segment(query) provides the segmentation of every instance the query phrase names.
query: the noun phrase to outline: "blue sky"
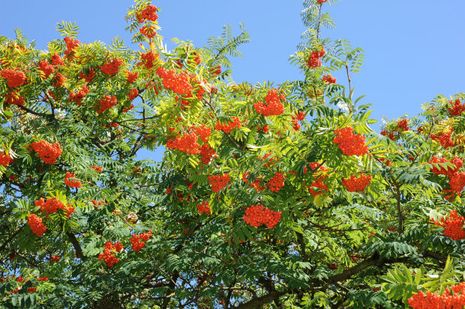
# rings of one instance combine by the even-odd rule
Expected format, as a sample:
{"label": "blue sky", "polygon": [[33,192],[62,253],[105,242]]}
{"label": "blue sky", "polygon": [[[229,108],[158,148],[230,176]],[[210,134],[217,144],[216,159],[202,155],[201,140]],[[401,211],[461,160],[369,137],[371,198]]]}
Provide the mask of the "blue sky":
{"label": "blue sky", "polygon": [[[337,25],[336,29],[326,31],[325,35],[334,39],[343,38],[350,40],[354,46],[364,48],[366,59],[362,72],[353,77],[357,94],[366,94],[366,102],[373,104],[375,119],[396,118],[405,114],[414,115],[420,111],[421,104],[428,101],[438,94],[450,95],[465,90],[465,17],[465,0],[339,0],[337,4],[328,6]],[[161,33],[167,40],[174,37],[192,41],[199,46],[205,44],[209,36],[221,34],[222,25],[229,24],[238,30],[240,21],[244,23],[253,40],[242,48],[244,57],[234,60],[234,78],[238,81],[258,82],[268,80],[278,82],[290,79],[299,79],[301,75],[297,68],[288,64],[288,56],[294,52],[304,28],[301,23],[299,14],[302,8],[301,0],[204,0],[200,1],[184,0],[160,0],[153,3],[161,8],[160,17]],[[35,40],[40,48],[45,47],[47,41],[59,37],[54,28],[60,20],[77,22],[81,28],[79,39],[85,42],[99,40],[110,43],[113,37],[119,36],[129,42],[129,35],[125,31],[124,15],[132,1],[98,0],[63,1],[59,0],[17,0],[3,2],[0,17],[0,34],[12,37],[14,28],[21,28],[28,39]]]}

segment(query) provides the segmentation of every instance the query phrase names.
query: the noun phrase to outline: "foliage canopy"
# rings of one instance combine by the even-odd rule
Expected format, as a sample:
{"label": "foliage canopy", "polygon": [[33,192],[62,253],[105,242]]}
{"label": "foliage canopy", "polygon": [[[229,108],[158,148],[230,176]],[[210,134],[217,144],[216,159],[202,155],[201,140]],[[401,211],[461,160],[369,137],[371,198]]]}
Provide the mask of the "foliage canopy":
{"label": "foliage canopy", "polygon": [[[424,113],[416,118],[403,118],[387,123],[380,135],[371,128],[370,107],[355,95],[351,76],[362,68],[363,52],[346,41],[321,38],[321,28],[334,26],[323,0],[305,0],[302,18],[308,28],[291,62],[302,70],[303,80],[253,85],[232,81],[230,57],[239,55],[238,47],[250,39],[243,27],[237,36],[227,26],[219,37],[212,37],[205,48],[194,47],[192,43],[177,40],[175,49],[169,51],[158,32],[158,9],[146,0],[137,0],[127,14],[128,28],[139,47],[135,51],[116,38],[112,44],[79,42],[77,25],[63,21],[57,29],[64,38],[49,42],[47,50],[38,50],[18,32],[16,39],[0,38],[0,307],[95,308],[277,308],[383,308],[425,308],[432,303],[465,304],[462,296],[465,252],[464,205],[461,196],[465,183],[462,165],[465,141],[465,93],[449,98],[439,96],[424,106]],[[139,150],[161,147],[167,148],[161,163],[137,159]],[[342,71],[348,80],[337,82],[331,72]]]}

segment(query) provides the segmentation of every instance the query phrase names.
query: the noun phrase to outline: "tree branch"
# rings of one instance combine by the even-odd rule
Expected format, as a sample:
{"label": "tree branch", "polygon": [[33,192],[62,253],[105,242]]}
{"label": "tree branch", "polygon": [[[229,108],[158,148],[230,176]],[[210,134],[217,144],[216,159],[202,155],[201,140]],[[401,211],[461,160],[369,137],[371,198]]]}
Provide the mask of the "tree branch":
{"label": "tree branch", "polygon": [[53,118],[53,114],[50,114],[37,112],[22,105],[17,105],[20,109],[26,111],[26,112],[34,115],[43,117],[48,118]]}
{"label": "tree branch", "polygon": [[283,292],[277,291],[273,291],[263,296],[256,298],[253,299],[245,303],[238,306],[237,308],[240,309],[249,309],[262,308],[263,305],[271,302],[288,293],[289,292],[281,291]]}
{"label": "tree branch", "polygon": [[81,247],[79,242],[76,237],[73,233],[67,232],[66,234],[67,236],[74,248],[76,257],[82,260],[85,260],[85,256],[84,255]]}
{"label": "tree branch", "polygon": [[[323,281],[317,282],[314,289],[317,290],[321,290],[329,285],[344,281],[349,279],[355,275],[373,266],[379,267],[387,264],[399,262],[405,262],[409,258],[401,258],[389,260],[381,257],[376,254],[371,257],[363,261],[339,274],[337,274]],[[263,305],[279,299],[281,296],[292,293],[305,292],[309,289],[301,290],[295,290],[290,289],[282,291],[272,291],[265,295],[251,300],[243,304],[239,305],[238,309],[239,308],[245,309],[262,308]],[[321,286],[316,286],[321,284]]]}
{"label": "tree branch", "polygon": [[0,252],[4,250],[9,243],[21,232],[24,227],[25,226],[21,227],[10,236],[0,247]]}

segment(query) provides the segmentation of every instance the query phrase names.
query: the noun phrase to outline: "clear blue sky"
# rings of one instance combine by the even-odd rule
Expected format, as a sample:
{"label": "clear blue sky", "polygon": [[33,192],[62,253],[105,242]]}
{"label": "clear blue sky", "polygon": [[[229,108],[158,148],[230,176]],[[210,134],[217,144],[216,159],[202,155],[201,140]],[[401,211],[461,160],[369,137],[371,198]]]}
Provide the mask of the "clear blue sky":
{"label": "clear blue sky", "polygon": [[[341,0],[329,7],[338,28],[325,32],[332,38],[348,38],[355,46],[364,48],[366,59],[362,72],[353,78],[358,94],[367,94],[366,102],[373,104],[375,118],[379,120],[383,117],[394,118],[407,114],[412,116],[420,112],[420,106],[438,94],[450,95],[465,90],[465,17],[465,0]],[[230,24],[237,30],[240,22],[244,22],[252,38],[252,42],[242,48],[244,57],[234,60],[234,78],[239,81],[257,82],[267,80],[278,82],[301,77],[298,69],[288,64],[288,56],[294,52],[303,28],[299,14],[302,8],[301,0],[204,0],[200,1],[184,0],[160,0],[153,3],[161,8],[160,16],[161,34],[167,39],[174,37],[192,41],[199,46],[204,44],[209,36],[221,34],[223,24]],[[125,12],[132,2],[125,0],[86,0],[74,1],[52,0],[16,0],[3,2],[0,17],[0,34],[12,37],[14,28],[20,28],[29,39],[35,40],[40,48],[44,48],[47,41],[58,37],[55,28],[57,22],[64,20],[77,22],[81,28],[79,39],[86,42],[97,40],[109,42],[117,35],[129,42],[129,36],[125,31]]]}

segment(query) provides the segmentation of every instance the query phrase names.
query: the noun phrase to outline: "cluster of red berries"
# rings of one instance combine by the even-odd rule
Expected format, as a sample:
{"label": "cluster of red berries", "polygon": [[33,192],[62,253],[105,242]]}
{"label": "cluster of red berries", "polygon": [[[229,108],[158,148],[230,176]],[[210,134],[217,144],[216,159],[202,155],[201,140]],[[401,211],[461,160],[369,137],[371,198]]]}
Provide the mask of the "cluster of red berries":
{"label": "cluster of red berries", "polygon": [[[323,164],[319,162],[310,162],[308,165],[312,173],[316,173],[323,174],[327,173],[329,170],[327,167],[323,166]],[[304,174],[308,173],[307,172],[307,167],[304,167]]]}
{"label": "cluster of red berries", "polygon": [[126,74],[126,78],[128,82],[128,83],[132,84],[133,83],[137,80],[139,73],[137,72],[133,72],[127,71]]}
{"label": "cluster of red berries", "polygon": [[[191,104],[192,100],[192,99],[197,98],[197,100],[202,100],[203,96],[205,93],[205,89],[201,86],[196,87],[197,83],[196,85],[195,79],[192,84],[193,84],[193,88],[191,89],[197,88],[196,90],[195,97],[191,95],[190,97],[186,98],[181,98],[181,102],[182,106],[183,109]],[[176,99],[179,99],[177,96]]]}
{"label": "cluster of red berries", "polygon": [[261,180],[262,179],[259,178],[255,179],[252,183],[251,181],[250,185],[256,192],[260,192],[266,189],[265,188],[261,183]]}
{"label": "cluster of red berries", "polygon": [[249,186],[256,190],[256,192],[260,192],[264,190],[265,188],[265,187],[261,185],[261,177],[256,178],[254,181],[250,182],[248,178],[250,175],[250,173],[249,172],[245,172],[242,176],[242,180],[244,183],[249,184]]}
{"label": "cluster of red berries", "polygon": [[392,140],[394,141],[398,139],[399,138],[401,133],[410,130],[408,123],[408,119],[403,118],[397,121],[396,125],[394,129],[389,131],[385,129],[383,129],[380,133],[381,135],[386,136]]}
{"label": "cluster of red berries", "polygon": [[47,229],[45,225],[43,223],[42,218],[41,218],[34,214],[29,214],[27,219],[28,223],[29,226],[32,232],[33,233],[37,236],[40,237],[45,233]]}
{"label": "cluster of red berries", "polygon": [[55,213],[59,210],[61,209],[65,209],[64,205],[61,201],[56,198],[51,198],[46,200],[46,201],[42,198],[40,199],[35,201],[34,204],[41,209],[41,211],[47,214],[51,214]]}
{"label": "cluster of red berries", "polygon": [[[30,280],[26,280],[21,276],[16,277],[12,276],[10,278],[15,280],[16,282],[21,284],[31,282]],[[10,293],[8,294],[15,294],[19,293],[22,289],[24,287],[20,286],[8,292]],[[37,291],[37,287],[31,286],[32,287],[29,287],[25,290],[29,293],[34,293]],[[39,277],[35,279],[39,282],[44,282],[49,280],[48,277]],[[0,282],[4,282],[9,278],[7,277],[2,277],[1,279],[0,277]]]}
{"label": "cluster of red berries", "polygon": [[115,59],[113,59],[100,66],[100,69],[104,74],[109,75],[116,75],[118,72],[120,67],[123,63],[123,61],[121,59],[117,58]]}
{"label": "cluster of red berries", "polygon": [[[200,54],[196,51],[193,51],[191,55],[189,55],[189,61],[190,61],[194,60],[193,61],[196,65],[200,65],[202,61]],[[181,65],[182,67],[182,64]]]}
{"label": "cluster of red berries", "polygon": [[204,144],[200,149],[201,160],[203,164],[207,165],[211,162],[212,158],[216,156],[216,151],[211,147],[207,144]]}
{"label": "cluster of red berries", "polygon": [[51,56],[51,64],[55,66],[65,65],[64,64],[64,62],[60,55],[59,55],[56,53]]}
{"label": "cluster of red berries", "polygon": [[250,172],[244,172],[244,174],[242,174],[242,178],[241,176],[243,182],[248,183],[249,183],[249,180]]}
{"label": "cluster of red berries", "polygon": [[5,102],[9,104],[17,105],[18,106],[23,106],[25,102],[24,98],[17,92],[16,91],[12,91],[12,92],[7,93],[5,97]]}
{"label": "cluster of red berries", "polygon": [[383,129],[380,133],[381,135],[386,136],[390,139],[394,141],[398,138],[398,134],[395,134],[398,132],[390,131],[389,131],[385,129]]}
{"label": "cluster of red berries", "polygon": [[459,171],[463,165],[462,159],[455,157],[450,161],[444,158],[440,158],[433,156],[429,163],[432,164],[441,164],[450,163],[453,167],[448,168],[442,167],[436,167],[433,165],[431,169],[432,172],[437,175],[446,175],[449,180],[449,185],[450,189],[445,191],[452,193],[449,197],[452,197],[456,195],[460,195],[465,186],[465,172],[459,172]]}
{"label": "cluster of red berries", "polygon": [[319,177],[315,179],[308,188],[310,194],[314,197],[316,197],[328,191],[329,188],[328,187],[325,183],[324,181],[326,177]]}
{"label": "cluster of red berries", "polygon": [[463,190],[465,186],[465,172],[458,172],[448,176],[449,178],[449,182],[450,192],[457,195],[460,195]]}
{"label": "cluster of red berries", "polygon": [[[325,182],[325,181],[327,177],[328,168],[324,167],[321,163],[317,162],[310,162],[309,166],[311,170],[314,174],[314,179],[311,184],[308,188],[309,193],[314,197],[316,197],[328,191],[328,187]],[[304,174],[306,174],[307,170],[308,169],[304,168]]]}
{"label": "cluster of red berries", "polygon": [[425,293],[422,291],[416,293],[408,299],[408,303],[411,308],[416,309],[459,309],[465,307],[465,284],[463,282],[448,288],[440,295],[433,293],[429,291]]}
{"label": "cluster of red berries", "polygon": [[50,260],[50,262],[55,263],[60,261],[61,257],[57,255],[51,255]]}
{"label": "cluster of red berries", "polygon": [[452,116],[459,116],[463,113],[465,112],[465,103],[462,104],[459,98],[454,101],[449,101],[449,104],[448,111],[451,117]]}
{"label": "cluster of red berries", "polygon": [[89,93],[89,88],[85,85],[77,92],[71,92],[69,95],[69,100],[76,103],[77,105],[81,105],[82,101],[87,94]]}
{"label": "cluster of red berries", "polygon": [[158,76],[162,79],[163,86],[167,89],[171,90],[175,93],[182,96],[191,97],[193,88],[190,82],[189,75],[184,72],[180,73],[176,73],[176,71],[172,70],[168,70],[164,68],[159,67],[156,72]]}
{"label": "cluster of red berries", "polygon": [[225,133],[229,134],[233,129],[242,127],[241,126],[241,123],[238,117],[232,117],[232,120],[226,123],[223,123],[218,121],[215,126],[215,129],[218,130],[222,131]]}
{"label": "cluster of red berries", "polygon": [[123,113],[126,113],[133,109],[134,109],[135,105],[134,104],[130,104],[130,106],[126,107],[125,106],[122,110]]}
{"label": "cluster of red berries", "polygon": [[154,65],[155,60],[157,60],[158,56],[158,55],[151,51],[147,51],[149,52],[143,53],[141,55],[141,61],[139,64],[139,65],[143,65],[146,69],[151,69]]}
{"label": "cluster of red berries", "polygon": [[397,127],[399,131],[403,132],[405,131],[409,131],[408,119],[404,119],[406,118],[399,120],[397,123]]}
{"label": "cluster of red berries", "polygon": [[99,260],[103,260],[106,263],[107,267],[111,269],[113,266],[119,262],[119,258],[115,257],[117,253],[122,251],[123,249],[123,245],[119,242],[111,243],[113,242],[107,241],[104,246],[104,250],[98,257]]}
{"label": "cluster of red berries", "polygon": [[158,9],[157,7],[151,4],[146,6],[143,9],[136,13],[136,18],[139,23],[142,23],[146,21],[157,21],[158,17],[157,13]]}
{"label": "cluster of red berries", "polygon": [[102,173],[103,171],[103,167],[101,166],[95,165],[94,164],[91,168],[98,173]]}
{"label": "cluster of red berries", "polygon": [[[459,157],[455,157],[451,160],[450,161],[445,158],[441,157],[433,156],[429,162],[429,164],[432,164],[431,172],[432,172],[437,175],[444,175],[451,176],[456,173],[457,173],[460,168],[462,167],[463,163],[463,162]],[[445,168],[447,167],[437,167],[433,165],[442,164],[447,164],[445,163],[449,163],[454,167]]]}
{"label": "cluster of red berries", "polygon": [[139,92],[137,88],[133,88],[129,90],[128,97],[128,101],[131,101],[135,99],[139,94]]}
{"label": "cluster of red berries", "polygon": [[91,202],[95,208],[97,208],[104,205],[105,203],[104,201],[100,200],[92,200]]}
{"label": "cluster of red berries", "polygon": [[145,25],[147,26],[143,26],[139,31],[142,35],[150,39],[154,38],[156,35],[155,27],[151,25]]}
{"label": "cluster of red berries", "polygon": [[210,69],[210,71],[214,76],[217,76],[221,74],[222,70],[222,69],[221,65],[218,65],[213,67]]}
{"label": "cluster of red berries", "polygon": [[82,72],[79,73],[79,77],[84,80],[88,83],[92,82],[96,75],[96,70],[95,72],[94,68],[90,68],[87,72],[88,73]]}
{"label": "cluster of red berries", "polygon": [[311,52],[310,56],[307,61],[307,66],[310,68],[315,68],[320,67],[322,66],[322,62],[321,58],[326,54],[326,52],[323,48],[320,50]]}
{"label": "cluster of red berries", "polygon": [[459,215],[456,210],[451,210],[448,216],[443,218],[439,221],[434,221],[434,225],[435,224],[444,228],[443,234],[448,237],[454,240],[460,240],[465,238],[465,231],[463,227],[465,222],[465,218]]}
{"label": "cluster of red berries", "polygon": [[41,60],[38,65],[39,69],[43,74],[45,78],[47,78],[52,74],[53,74],[55,70],[53,65],[51,64],[46,60]]}
{"label": "cluster of red berries", "polygon": [[209,138],[211,134],[211,129],[205,125],[200,125],[198,126],[192,126],[190,129],[190,131],[195,132],[199,137],[202,141],[202,142],[207,143]]}
{"label": "cluster of red berries", "polygon": [[329,74],[328,75],[324,75],[322,78],[322,81],[328,84],[335,84],[337,82],[336,78]]}
{"label": "cluster of red berries", "polygon": [[0,164],[1,166],[8,167],[13,161],[13,160],[10,155],[3,152],[0,152]]}
{"label": "cluster of red berries", "polygon": [[197,209],[198,213],[202,215],[202,214],[209,215],[211,214],[211,209],[208,201],[205,201],[197,205]]}
{"label": "cluster of red berries", "polygon": [[292,116],[292,124],[295,131],[299,130],[301,126],[299,122],[299,121],[303,121],[305,118],[305,113],[303,111],[299,111],[296,115]]}
{"label": "cluster of red berries", "polygon": [[79,180],[80,179],[75,178],[75,174],[70,172],[66,172],[65,178],[64,181],[65,185],[71,188],[79,188],[83,185],[82,184]]}
{"label": "cluster of red berries", "polygon": [[0,76],[6,80],[8,87],[13,88],[19,87],[25,84],[26,82],[26,76],[24,72],[16,70],[10,69],[4,69],[0,71]]}
{"label": "cluster of red berries", "polygon": [[197,93],[196,91],[196,96],[198,100],[202,100],[204,95],[206,91],[202,86],[198,86]]}
{"label": "cluster of red berries", "polygon": [[200,146],[198,142],[198,136],[197,134],[193,132],[194,133],[187,133],[183,135],[167,141],[167,145],[166,143],[167,148],[171,149],[175,149],[190,155],[195,154],[199,154],[200,152]]}
{"label": "cluster of red berries", "polygon": [[283,103],[281,102],[285,100],[284,95],[280,94],[277,89],[272,89],[268,91],[268,92],[265,98],[265,103],[261,102],[254,103],[254,107],[256,112],[264,116],[270,116],[281,115],[284,111],[284,107]]}
{"label": "cluster of red berries", "polygon": [[133,234],[130,239],[131,244],[132,248],[135,252],[139,252],[143,247],[144,249],[146,242],[152,237],[152,233],[150,230],[149,232],[138,234]]}
{"label": "cluster of red berries", "polygon": [[445,133],[437,134],[432,134],[430,135],[431,139],[432,139],[440,143],[441,146],[446,149],[455,146],[455,144],[451,137],[452,132],[443,132]]}
{"label": "cluster of red berries", "polygon": [[318,5],[319,4],[322,4],[328,1],[326,0],[317,0]]}
{"label": "cluster of red berries", "polygon": [[335,130],[335,137],[332,141],[337,145],[344,155],[351,156],[361,156],[368,153],[368,148],[365,143],[365,137],[361,135],[354,133],[352,127],[346,127],[339,129]]}
{"label": "cluster of red berries", "polygon": [[285,183],[284,184],[285,179],[284,175],[282,173],[278,172],[268,181],[267,185],[268,189],[273,192],[278,192],[284,187]]}
{"label": "cluster of red berries", "polygon": [[66,77],[60,73],[56,73],[54,79],[53,86],[58,88],[63,86],[66,80]]}
{"label": "cluster of red berries", "polygon": [[[0,281],[1,283],[9,281],[9,280],[13,280],[19,283],[24,283],[29,281],[30,280],[25,280],[23,276],[19,275],[19,276],[10,275],[12,276],[0,277]],[[46,277],[39,277],[38,276],[37,281],[48,281],[48,278]],[[15,258],[16,254],[14,252],[10,254],[10,258],[11,260]]]}
{"label": "cluster of red berries", "polygon": [[280,222],[282,213],[278,211],[274,211],[261,205],[252,205],[247,208],[243,217],[245,223],[253,227],[257,228],[263,225],[270,229],[273,228]]}
{"label": "cluster of red berries", "polygon": [[39,157],[45,164],[49,164],[50,165],[55,164],[57,160],[60,156],[62,154],[62,150],[60,145],[58,142],[53,144],[43,140],[40,141],[31,143],[31,148],[36,152]]}
{"label": "cluster of red berries", "polygon": [[74,211],[74,207],[70,206],[71,205],[66,206],[59,200],[54,197],[49,199],[45,200],[42,198],[34,202],[35,206],[39,207],[42,212],[47,214],[47,215],[55,213],[59,210],[63,210],[68,218],[71,216]]}
{"label": "cluster of red berries", "polygon": [[73,38],[67,37],[64,38],[64,39],[66,46],[65,55],[69,57],[71,57],[73,54],[75,50],[79,45],[80,44],[79,40]]}
{"label": "cluster of red berries", "polygon": [[369,175],[363,174],[358,177],[354,176],[352,176],[348,178],[342,179],[343,186],[350,192],[363,192],[366,188],[371,182],[372,177]]}
{"label": "cluster of red berries", "polygon": [[229,174],[225,174],[221,175],[214,175],[208,176],[208,180],[211,187],[212,191],[216,193],[220,191],[227,186],[230,181],[230,177]]}
{"label": "cluster of red berries", "polygon": [[97,112],[97,113],[101,114],[103,113],[114,106],[117,105],[118,102],[116,96],[105,95],[99,102],[99,106]]}

